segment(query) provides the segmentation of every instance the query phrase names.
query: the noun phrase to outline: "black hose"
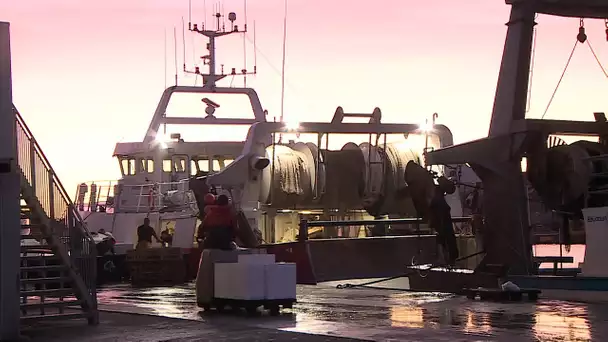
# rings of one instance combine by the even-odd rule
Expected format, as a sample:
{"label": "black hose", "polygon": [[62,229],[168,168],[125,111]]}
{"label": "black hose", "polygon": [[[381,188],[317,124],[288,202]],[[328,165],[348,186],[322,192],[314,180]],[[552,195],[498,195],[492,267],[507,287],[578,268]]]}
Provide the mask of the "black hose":
{"label": "black hose", "polygon": [[[369,286],[375,284],[401,278],[406,277],[415,272],[420,271],[417,269],[411,269],[406,272],[400,275],[384,278],[360,284],[353,284],[349,283],[343,284],[339,284],[335,287],[338,289],[342,289],[363,287],[373,289],[393,290],[409,292],[437,292],[435,291],[428,291],[405,289],[398,289],[381,287],[377,287]],[[486,253],[484,251],[480,251],[475,253],[455,259],[455,262],[465,260],[478,255]],[[442,264],[431,264],[428,270],[438,267],[447,267],[451,266],[444,263]],[[415,266],[421,266],[420,264]]]}

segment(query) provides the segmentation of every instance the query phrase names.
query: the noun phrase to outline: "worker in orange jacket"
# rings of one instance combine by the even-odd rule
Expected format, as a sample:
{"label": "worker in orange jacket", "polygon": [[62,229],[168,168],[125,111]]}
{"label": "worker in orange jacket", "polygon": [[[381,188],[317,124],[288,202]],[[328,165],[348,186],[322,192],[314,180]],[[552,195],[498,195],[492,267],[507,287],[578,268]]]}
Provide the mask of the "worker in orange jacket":
{"label": "worker in orange jacket", "polygon": [[203,198],[203,208],[199,208],[201,209],[198,217],[201,222],[197,228],[196,238],[200,249],[203,245],[204,237],[205,239],[203,228],[203,222],[206,215],[209,212],[210,208],[216,204],[216,199],[215,195],[211,193],[207,193]]}
{"label": "worker in orange jacket", "polygon": [[203,245],[203,249],[216,249],[229,250],[233,249],[233,242],[236,236],[236,221],[229,203],[228,197],[224,195],[218,196],[215,205],[205,205],[205,214],[200,228],[199,235],[204,237]]}

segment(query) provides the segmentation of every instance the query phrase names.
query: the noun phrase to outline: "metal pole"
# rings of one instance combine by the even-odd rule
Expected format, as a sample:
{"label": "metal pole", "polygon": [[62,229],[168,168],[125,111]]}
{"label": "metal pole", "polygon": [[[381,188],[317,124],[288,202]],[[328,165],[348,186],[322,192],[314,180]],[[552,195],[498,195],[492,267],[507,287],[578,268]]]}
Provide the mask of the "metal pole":
{"label": "metal pole", "polygon": [[305,242],[307,239],[308,241],[308,224],[307,220],[303,219],[301,219],[299,224],[299,228],[298,241],[301,242]]}
{"label": "metal pole", "polygon": [[20,181],[17,171],[16,134],[16,117],[13,111],[12,106],[10,39],[9,23],[0,22],[0,340],[15,340],[19,339],[20,313],[19,292],[20,244]]}

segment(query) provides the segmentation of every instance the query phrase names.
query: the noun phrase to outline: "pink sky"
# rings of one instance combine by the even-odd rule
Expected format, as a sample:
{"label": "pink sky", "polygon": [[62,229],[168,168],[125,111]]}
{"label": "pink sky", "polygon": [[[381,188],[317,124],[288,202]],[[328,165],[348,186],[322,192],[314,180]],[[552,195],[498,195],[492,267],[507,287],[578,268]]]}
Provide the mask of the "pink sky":
{"label": "pink sky", "polygon": [[[285,119],[329,121],[337,105],[358,113],[381,107],[385,122],[421,122],[435,112],[439,112],[439,121],[452,129],[457,143],[486,136],[493,101],[509,10],[502,0],[428,1],[393,0],[355,1],[289,0]],[[181,45],[181,16],[187,17],[187,0],[109,0],[96,2],[73,0],[38,0],[20,1],[0,0],[0,20],[11,22],[12,40],[14,101],[39,141],[71,194],[79,181],[117,178],[119,169],[111,156],[116,141],[141,141],[164,86],[164,30],[168,32],[169,62],[167,79],[173,81],[173,25],[178,27],[178,40]],[[280,113],[280,78],[283,0],[249,0],[248,5],[249,26],[256,19],[258,48],[267,58],[258,53],[258,75],[247,84],[255,88],[272,116]],[[606,110],[608,83],[586,47],[580,46],[546,118],[574,118],[592,121],[592,112]],[[578,30],[578,20],[540,16],[532,104],[528,117],[540,117],[562,71]],[[234,37],[221,42],[218,59],[228,67],[242,68],[242,39]],[[589,37],[600,57],[608,62],[608,51],[603,22],[589,20],[586,25]],[[226,0],[224,4],[225,12],[234,11],[243,19],[243,0]],[[203,0],[193,0],[194,20],[203,21]],[[187,61],[192,62],[192,37],[187,36]],[[203,39],[197,38],[196,56],[203,55]],[[253,64],[253,47],[248,43],[249,69]],[[193,78],[179,75],[181,84],[193,84]],[[209,15],[213,1],[206,1]],[[181,46],[178,50],[181,70]]]}

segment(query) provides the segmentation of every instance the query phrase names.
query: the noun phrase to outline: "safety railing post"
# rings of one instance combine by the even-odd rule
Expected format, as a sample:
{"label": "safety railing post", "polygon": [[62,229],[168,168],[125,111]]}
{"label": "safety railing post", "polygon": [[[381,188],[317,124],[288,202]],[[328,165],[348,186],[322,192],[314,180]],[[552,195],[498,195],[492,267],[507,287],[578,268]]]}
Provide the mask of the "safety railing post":
{"label": "safety railing post", "polygon": [[34,194],[36,194],[36,171],[35,164],[36,166],[35,159],[36,154],[35,145],[32,138],[31,140],[29,140],[29,150],[30,156],[29,154],[30,164],[30,180],[31,184],[30,185]]}
{"label": "safety railing post", "polygon": [[301,219],[299,224],[299,228],[298,241],[301,242],[305,242],[308,238],[308,221],[304,219]]}
{"label": "safety railing post", "polygon": [[[153,205],[150,209],[150,211],[154,209],[155,208],[159,208],[159,210],[162,206],[162,193],[163,195],[162,187],[163,183],[156,183],[152,186],[152,190],[151,195],[153,199],[152,204]],[[171,189],[171,183],[169,183],[168,189]]]}
{"label": "safety railing post", "polygon": [[139,213],[139,209],[141,204],[141,199],[143,192],[144,186],[141,186],[140,189],[140,193],[138,197],[138,201],[136,209],[136,212]]}
{"label": "safety railing post", "polygon": [[49,186],[48,190],[49,192],[49,212],[48,214],[50,219],[53,220],[55,219],[55,215],[54,190],[55,183],[54,179],[54,175],[53,173],[50,169],[48,172],[48,176],[49,182],[48,181]]}

